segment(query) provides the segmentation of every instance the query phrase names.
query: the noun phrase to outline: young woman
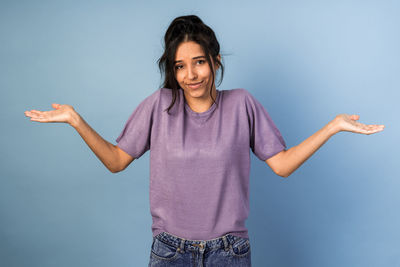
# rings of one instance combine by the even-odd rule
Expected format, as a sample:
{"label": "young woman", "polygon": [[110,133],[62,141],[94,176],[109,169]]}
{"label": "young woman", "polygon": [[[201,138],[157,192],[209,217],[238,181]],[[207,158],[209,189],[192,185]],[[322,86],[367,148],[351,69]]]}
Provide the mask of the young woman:
{"label": "young woman", "polygon": [[221,71],[221,80],[223,76],[219,44],[213,31],[196,16],[184,16],[173,19],[165,35],[165,50],[159,61],[159,66],[165,77],[164,85],[141,102],[132,113],[116,141],[117,145],[111,144],[98,135],[70,105],[52,104],[54,110],[48,111],[31,110],[24,113],[33,121],[44,122],[64,122],[74,127],[87,144],[108,169],[114,173],[124,170],[131,162],[150,150],[150,206],[153,222],[152,226],[153,238],[149,266],[251,266],[250,242],[245,223],[249,210],[249,189],[250,149],[261,160],[265,161],[278,176],[288,177],[332,136],[341,131],[347,131],[364,134],[372,134],[383,130],[384,125],[367,125],[357,122],[359,115],[340,114],[321,129],[298,145],[288,149],[279,131],[262,105],[246,89],[217,90],[215,84],[216,73]]}

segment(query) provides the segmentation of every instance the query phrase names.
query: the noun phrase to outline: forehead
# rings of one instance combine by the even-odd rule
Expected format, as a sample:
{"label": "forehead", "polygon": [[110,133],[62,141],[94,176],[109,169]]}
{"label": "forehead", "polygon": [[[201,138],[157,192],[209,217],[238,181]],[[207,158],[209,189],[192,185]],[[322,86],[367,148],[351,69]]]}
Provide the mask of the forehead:
{"label": "forehead", "polygon": [[175,60],[179,60],[190,59],[194,57],[200,56],[204,56],[204,52],[202,48],[198,43],[191,41],[186,41],[188,42],[183,42],[178,46],[176,51]]}

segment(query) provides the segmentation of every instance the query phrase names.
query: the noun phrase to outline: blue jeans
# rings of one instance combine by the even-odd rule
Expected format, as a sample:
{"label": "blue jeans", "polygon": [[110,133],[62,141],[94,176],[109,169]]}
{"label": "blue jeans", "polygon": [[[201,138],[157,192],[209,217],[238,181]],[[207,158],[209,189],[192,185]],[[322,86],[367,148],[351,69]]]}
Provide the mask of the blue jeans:
{"label": "blue jeans", "polygon": [[221,267],[225,266],[234,267],[251,267],[251,255],[249,238],[243,238],[235,235],[227,234],[221,237],[209,240],[189,240],[175,236],[166,232],[163,232],[153,237],[149,267],[164,267],[173,266],[196,267]]}

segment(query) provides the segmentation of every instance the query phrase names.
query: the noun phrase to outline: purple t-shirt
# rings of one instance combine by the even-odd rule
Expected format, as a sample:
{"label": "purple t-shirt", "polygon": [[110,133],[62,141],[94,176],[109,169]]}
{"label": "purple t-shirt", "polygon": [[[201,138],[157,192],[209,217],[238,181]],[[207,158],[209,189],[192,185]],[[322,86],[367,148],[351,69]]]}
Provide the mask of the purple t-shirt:
{"label": "purple t-shirt", "polygon": [[250,148],[260,160],[264,161],[287,147],[279,131],[262,105],[245,89],[217,90],[216,102],[207,111],[200,113],[194,112],[186,102],[182,89],[179,90],[179,95],[169,115],[164,110],[171,104],[172,90],[161,87],[141,102],[132,113],[117,140],[117,146],[136,159],[150,149],[150,210],[153,222],[152,227],[153,236],[165,232],[187,239],[196,240],[208,240],[229,234],[248,238],[248,231],[245,224],[249,211]]}

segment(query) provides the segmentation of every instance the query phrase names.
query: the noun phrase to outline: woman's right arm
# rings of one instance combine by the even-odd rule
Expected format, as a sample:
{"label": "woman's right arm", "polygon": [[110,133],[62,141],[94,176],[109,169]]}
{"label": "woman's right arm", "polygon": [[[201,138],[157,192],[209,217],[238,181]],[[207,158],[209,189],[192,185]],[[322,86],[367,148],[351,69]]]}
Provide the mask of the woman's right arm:
{"label": "woman's right arm", "polygon": [[52,105],[55,110],[47,111],[36,111],[38,110],[25,111],[25,116],[31,117],[31,121],[46,122],[62,122],[70,124],[80,135],[89,147],[106,167],[113,173],[115,173],[124,170],[134,159],[134,158],[116,146],[103,139],[97,132],[93,130],[79,114],[74,110],[72,106],[68,105],[52,104]]}

